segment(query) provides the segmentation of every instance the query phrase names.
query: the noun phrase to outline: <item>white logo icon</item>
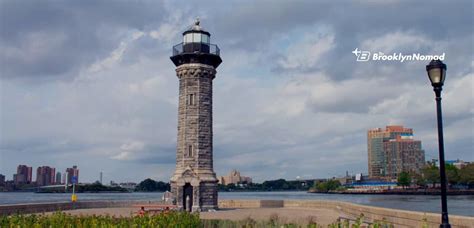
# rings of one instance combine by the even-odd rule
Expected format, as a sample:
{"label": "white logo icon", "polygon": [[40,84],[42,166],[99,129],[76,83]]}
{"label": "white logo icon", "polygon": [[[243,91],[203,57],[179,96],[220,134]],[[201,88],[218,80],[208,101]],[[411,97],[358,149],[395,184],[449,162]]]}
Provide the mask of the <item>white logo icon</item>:
{"label": "white logo icon", "polygon": [[357,61],[368,61],[370,57],[370,52],[368,51],[362,51],[358,50],[358,48],[351,52],[356,56],[357,56]]}

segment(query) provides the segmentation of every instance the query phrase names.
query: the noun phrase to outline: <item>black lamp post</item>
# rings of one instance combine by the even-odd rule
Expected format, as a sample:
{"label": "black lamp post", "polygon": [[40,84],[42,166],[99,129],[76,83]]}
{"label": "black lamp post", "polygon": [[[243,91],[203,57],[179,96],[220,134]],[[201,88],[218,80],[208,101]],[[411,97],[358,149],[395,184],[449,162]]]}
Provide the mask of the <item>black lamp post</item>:
{"label": "black lamp post", "polygon": [[441,94],[442,88],[446,75],[446,65],[442,61],[438,60],[432,60],[426,67],[427,72],[432,85],[436,96],[437,116],[438,133],[439,153],[440,172],[441,184],[441,193],[442,215],[442,222],[440,227],[447,228],[451,227],[449,223],[447,205],[447,186],[445,168],[444,147],[443,130],[442,119],[441,98]]}

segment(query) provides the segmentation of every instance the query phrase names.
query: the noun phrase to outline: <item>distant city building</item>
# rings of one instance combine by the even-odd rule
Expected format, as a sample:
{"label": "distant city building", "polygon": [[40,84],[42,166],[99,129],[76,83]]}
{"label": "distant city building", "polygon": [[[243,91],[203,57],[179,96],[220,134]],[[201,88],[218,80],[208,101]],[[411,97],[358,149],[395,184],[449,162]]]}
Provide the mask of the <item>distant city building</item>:
{"label": "distant city building", "polygon": [[54,168],[47,166],[37,167],[36,185],[38,186],[42,186],[53,185],[55,182],[55,178],[56,172],[55,168]]}
{"label": "distant city building", "polygon": [[4,186],[2,188],[7,191],[13,191],[15,188],[15,184],[13,180],[5,180]]}
{"label": "distant city building", "polygon": [[221,176],[219,179],[219,184],[225,185],[232,184],[252,183],[252,179],[249,177],[241,176],[239,171],[238,171],[234,169],[226,176]]}
{"label": "distant city building", "polygon": [[421,168],[425,165],[425,154],[423,148],[422,150],[421,141],[415,140],[408,138],[401,138],[403,137],[398,135],[396,139],[391,139],[384,143],[385,156],[386,162],[386,168],[385,172],[386,176],[392,179],[396,179],[399,173],[404,172],[415,173],[419,173]]}
{"label": "distant city building", "polygon": [[57,172],[56,175],[56,179],[55,184],[62,184],[63,183],[62,180],[61,176],[61,172]]}
{"label": "distant city building", "polygon": [[0,186],[5,186],[5,176],[1,174],[0,175]]}
{"label": "distant city building", "polygon": [[456,159],[458,160],[449,160],[444,163],[449,164],[450,164],[455,166],[456,168],[461,169],[466,166],[472,163],[473,162],[466,162],[462,160]]}
{"label": "distant city building", "polygon": [[363,191],[384,190],[394,189],[397,188],[397,183],[395,182],[381,181],[364,181],[354,182],[345,186],[351,187],[346,190],[350,192],[352,191],[357,192]]}
{"label": "distant city building", "polygon": [[119,186],[126,189],[130,191],[132,191],[136,188],[137,184],[138,183],[131,182],[128,182],[124,183],[120,183]]}
{"label": "distant city building", "polygon": [[78,170],[77,166],[73,166],[72,168],[67,168],[66,171],[67,176],[66,179],[67,177],[66,181],[67,179],[67,184],[72,184],[72,179],[74,175],[77,179],[78,184],[79,182],[79,168]]}
{"label": "distant city building", "polygon": [[24,165],[19,165],[17,168],[17,173],[13,175],[13,180],[15,184],[15,185],[24,184],[30,184],[32,181],[32,167],[31,167]]}
{"label": "distant city building", "polygon": [[413,139],[413,129],[400,126],[386,126],[385,129],[378,128],[369,130],[367,134],[368,156],[368,168],[369,178],[374,179],[396,179],[399,173],[404,172],[419,172],[425,163],[425,154],[422,148],[421,141]]}
{"label": "distant city building", "polygon": [[348,171],[346,171],[346,175],[343,177],[335,177],[334,179],[340,182],[342,186],[343,185],[346,185],[352,183],[355,177],[349,175]]}
{"label": "distant city building", "polygon": [[368,175],[365,175],[361,173],[355,173],[357,174],[350,176],[347,172],[345,177],[334,178],[337,180],[343,185],[347,187],[350,187],[346,190],[350,192],[373,191],[384,190],[397,188],[397,183],[384,180],[371,179]]}

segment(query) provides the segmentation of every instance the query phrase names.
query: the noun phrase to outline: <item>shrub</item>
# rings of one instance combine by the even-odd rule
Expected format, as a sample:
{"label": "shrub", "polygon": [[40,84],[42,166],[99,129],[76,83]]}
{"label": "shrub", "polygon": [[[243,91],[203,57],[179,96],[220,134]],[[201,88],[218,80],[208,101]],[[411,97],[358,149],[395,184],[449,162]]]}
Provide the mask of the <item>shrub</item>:
{"label": "shrub", "polygon": [[[65,227],[76,228],[93,228],[97,227],[104,228],[121,227],[146,228],[150,227],[163,228],[171,227],[174,228],[218,228],[222,227],[229,228],[265,228],[269,227],[280,228],[295,228],[299,227],[318,228],[322,227],[314,221],[314,217],[310,218],[306,225],[284,222],[275,214],[265,221],[257,221],[249,217],[241,221],[221,220],[200,220],[198,213],[178,212],[172,212],[164,214],[148,215],[141,217],[120,217],[96,215],[88,216],[82,216],[70,215],[63,212],[57,212],[51,215],[34,215],[36,214],[26,215],[0,216],[0,227],[31,228],[60,228]],[[362,227],[383,228],[394,227],[385,221],[378,222],[368,225],[364,224],[364,217],[362,213],[359,218],[350,221],[342,219],[327,226],[329,227],[340,228],[355,228]]]}
{"label": "shrub", "polygon": [[79,216],[71,215],[61,212],[57,212],[51,215],[24,215],[2,216],[0,218],[0,227],[33,227],[38,228],[49,227],[53,228],[60,227],[81,227],[85,228],[102,227],[106,228],[111,227],[175,227],[179,228],[198,227],[202,226],[198,214],[192,214],[185,212],[172,212],[165,214],[159,214],[150,216],[136,217],[128,217],[100,216],[95,215],[91,216]]}

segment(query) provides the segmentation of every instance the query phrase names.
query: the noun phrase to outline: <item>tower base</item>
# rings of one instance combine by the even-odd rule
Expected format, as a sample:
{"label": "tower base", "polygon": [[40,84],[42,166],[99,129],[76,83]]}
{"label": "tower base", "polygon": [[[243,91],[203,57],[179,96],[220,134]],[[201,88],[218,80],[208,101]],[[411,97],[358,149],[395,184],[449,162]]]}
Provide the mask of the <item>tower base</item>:
{"label": "tower base", "polygon": [[216,210],[218,207],[217,179],[213,178],[209,178],[212,180],[201,180],[197,178],[177,178],[177,180],[172,180],[170,184],[171,184],[171,191],[175,200],[175,202],[179,210],[194,212],[199,211],[203,211]]}

